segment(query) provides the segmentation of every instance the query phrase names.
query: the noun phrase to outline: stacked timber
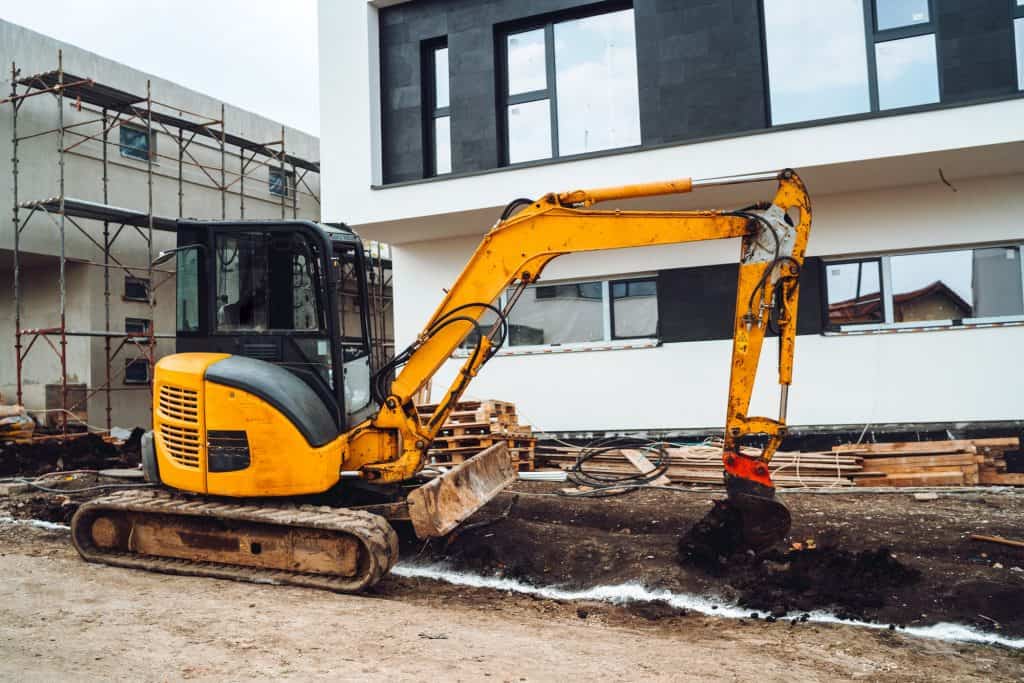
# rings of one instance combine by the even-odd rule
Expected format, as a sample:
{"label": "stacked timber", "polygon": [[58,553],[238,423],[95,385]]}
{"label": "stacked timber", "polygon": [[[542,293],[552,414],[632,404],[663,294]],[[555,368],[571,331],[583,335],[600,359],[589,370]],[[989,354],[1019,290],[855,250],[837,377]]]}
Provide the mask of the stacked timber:
{"label": "stacked timber", "polygon": [[833,452],[842,455],[855,455],[862,458],[862,471],[854,476],[859,486],[965,486],[988,485],[1024,485],[1024,474],[1007,473],[1006,452],[1019,449],[1019,438],[1013,437],[965,440],[856,444],[850,444],[833,447]]}
{"label": "stacked timber", "polygon": [[[854,485],[853,476],[861,470],[861,456],[824,452],[777,452],[771,462],[772,479],[779,487],[842,487]],[[706,445],[667,447],[660,461],[665,467],[665,475],[671,483],[722,485],[722,447]],[[537,463],[569,470],[575,466],[581,456],[587,457],[582,466],[585,472],[596,474],[635,474],[638,470],[628,449],[602,452],[589,457],[583,447],[542,445],[537,447]],[[657,451],[644,450],[643,454],[654,464],[658,463]],[[757,449],[744,449],[746,455],[759,455]]]}
{"label": "stacked timber", "polygon": [[[489,447],[501,443],[506,443],[520,471],[532,471],[534,467],[536,440],[529,425],[519,425],[514,403],[494,400],[461,402],[456,404],[428,451],[428,463],[435,465],[451,465],[460,463]],[[437,408],[438,404],[417,405],[417,410],[421,424],[428,424]]]}

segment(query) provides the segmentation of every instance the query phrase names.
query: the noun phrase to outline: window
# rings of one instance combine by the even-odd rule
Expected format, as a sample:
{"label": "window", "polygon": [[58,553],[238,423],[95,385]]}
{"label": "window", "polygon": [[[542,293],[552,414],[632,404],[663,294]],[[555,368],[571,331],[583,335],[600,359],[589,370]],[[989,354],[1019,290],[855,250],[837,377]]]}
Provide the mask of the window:
{"label": "window", "polygon": [[148,384],[150,380],[149,375],[149,361],[145,358],[130,358],[125,360],[124,384]]}
{"label": "window", "polygon": [[[507,347],[550,346],[591,342],[605,342],[622,339],[652,338],[657,336],[658,323],[657,288],[655,278],[608,280],[536,285],[528,286],[508,315],[509,336]],[[489,311],[480,317],[477,328],[485,334],[494,324],[495,314]],[[510,289],[492,305],[500,309],[506,304],[514,290]],[[476,334],[469,334],[463,347],[473,347],[476,342]]]}
{"label": "window", "polygon": [[449,55],[446,42],[433,41],[428,43],[425,52],[425,90],[424,95],[425,109],[428,113],[425,123],[426,157],[425,162],[428,175],[440,175],[450,173],[452,169],[451,146],[450,86]]}
{"label": "window", "polygon": [[1017,0],[1015,7],[1014,32],[1016,55],[1018,86],[1019,89],[1024,90],[1024,0]]}
{"label": "window", "polygon": [[176,256],[176,327],[178,332],[195,332],[199,330],[199,247],[180,250]]}
{"label": "window", "polygon": [[874,68],[876,85],[874,109],[884,110],[939,102],[939,87],[935,31],[928,0],[874,0]]}
{"label": "window", "polygon": [[641,143],[634,18],[632,8],[558,22],[504,35],[506,159],[509,164],[636,145]]}
{"label": "window", "polygon": [[863,0],[830,0],[826,3],[803,0],[764,0],[765,33],[770,95],[771,121],[775,125],[868,112],[870,108],[870,101],[863,8]]}
{"label": "window", "polygon": [[825,3],[806,0],[764,0],[765,33],[772,124],[776,125],[940,102],[934,15],[930,0],[831,0]]}
{"label": "window", "polygon": [[276,235],[272,232],[250,232],[250,233],[218,235],[216,241],[217,297],[217,331],[259,331],[271,329],[280,330],[315,331],[321,328],[315,287],[320,278],[315,270],[317,261],[306,239],[296,234]]}
{"label": "window", "polygon": [[881,294],[881,263],[879,259],[866,259],[852,262],[834,262],[826,265],[826,285],[828,296],[828,323],[833,326],[866,323],[882,323],[885,319]]}
{"label": "window", "polygon": [[651,337],[657,335],[658,309],[656,283],[654,279],[644,280],[616,281],[611,283],[611,318],[612,338],[619,339]]}
{"label": "window", "polygon": [[287,197],[294,191],[295,183],[294,172],[271,168],[268,175],[268,187],[271,194]]}
{"label": "window", "polygon": [[856,261],[828,263],[825,267],[830,329],[837,329],[852,325],[873,323],[898,326],[903,323],[956,325],[965,321],[1024,316],[1024,270],[1021,265],[1021,247],[1014,245],[884,256]]}
{"label": "window", "polygon": [[149,302],[149,288],[150,284],[149,279],[125,275],[124,282],[124,292],[123,299],[131,301]]}
{"label": "window", "polygon": [[145,161],[151,158],[155,160],[156,156],[156,131],[151,131],[147,137],[147,130],[143,128],[121,124],[119,128],[119,138],[120,152],[122,156]]}
{"label": "window", "polygon": [[125,331],[128,336],[142,337],[150,335],[151,320],[147,319],[128,317],[125,320]]}

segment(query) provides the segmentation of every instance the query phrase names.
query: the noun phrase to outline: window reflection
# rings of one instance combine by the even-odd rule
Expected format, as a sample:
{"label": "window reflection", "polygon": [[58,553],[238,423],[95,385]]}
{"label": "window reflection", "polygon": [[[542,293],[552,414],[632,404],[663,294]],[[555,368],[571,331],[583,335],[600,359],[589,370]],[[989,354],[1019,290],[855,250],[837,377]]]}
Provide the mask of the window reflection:
{"label": "window reflection", "polygon": [[[1018,88],[1024,91],[1024,18],[1017,18],[1014,22],[1017,65],[1018,83]],[[1021,0],[1020,4],[1024,5],[1024,0]]]}
{"label": "window reflection", "polygon": [[805,0],[765,0],[764,5],[772,121],[774,125],[866,112],[870,107],[862,0],[829,0],[825,2],[809,2]]}
{"label": "window reflection", "polygon": [[546,57],[544,28],[530,31],[508,35],[507,42],[508,93],[512,95],[546,89],[547,85],[546,72]]}
{"label": "window reflection", "polygon": [[640,136],[636,52],[633,10],[626,10],[554,24],[554,40],[558,125],[558,154],[565,155],[640,144]]}
{"label": "window reflection", "polygon": [[613,338],[653,337],[657,334],[658,308],[656,281],[652,279],[615,282],[611,284]]}
{"label": "window reflection", "polygon": [[439,117],[434,119],[435,170],[435,174],[443,174],[450,173],[452,169],[451,160],[450,127],[450,116]]}
{"label": "window reflection", "polygon": [[551,134],[549,100],[544,99],[515,105],[508,106],[508,121],[509,143],[508,150],[509,162],[514,163],[552,157]]}
{"label": "window reflection", "polygon": [[928,0],[875,0],[876,26],[878,31],[930,22]]}
{"label": "window reflection", "polygon": [[938,102],[939,96],[935,41],[933,33],[904,39],[884,42],[875,44],[877,69],[879,103],[880,109],[889,109]]}
{"label": "window reflection", "polygon": [[875,258],[861,261],[845,263],[831,263],[827,265],[826,274],[828,301],[828,321],[830,325],[842,325],[862,323],[878,323],[884,321],[884,309],[881,296],[881,278],[880,261]]}
{"label": "window reflection", "polygon": [[551,285],[531,287],[525,291],[509,316],[509,345],[515,346],[597,341],[604,339],[604,304],[602,283],[598,282]]}
{"label": "window reflection", "polygon": [[435,108],[444,108],[449,106],[449,70],[448,47],[435,50],[434,57]]}

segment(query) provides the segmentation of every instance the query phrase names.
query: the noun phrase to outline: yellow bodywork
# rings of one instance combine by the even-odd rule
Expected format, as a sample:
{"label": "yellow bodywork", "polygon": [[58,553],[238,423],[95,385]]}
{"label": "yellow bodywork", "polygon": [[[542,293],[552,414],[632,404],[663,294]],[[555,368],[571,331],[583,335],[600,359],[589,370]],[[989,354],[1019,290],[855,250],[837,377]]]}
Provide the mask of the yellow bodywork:
{"label": "yellow bodywork", "polygon": [[[536,283],[545,267],[560,254],[742,237],[730,385],[725,427],[727,452],[748,434],[768,434],[771,438],[762,460],[767,464],[785,432],[785,391],[792,378],[797,296],[795,277],[802,264],[811,222],[810,202],[801,179],[791,170],[778,174],[778,190],[769,206],[779,216],[786,212],[799,214],[789,227],[773,228],[776,252],[786,257],[769,259],[764,255],[772,249],[761,223],[732,211],[611,211],[591,208],[598,202],[689,192],[694,186],[690,179],[546,195],[491,228],[430,320],[405,366],[390,387],[389,396],[377,415],[351,428],[326,446],[312,449],[282,414],[248,393],[202,381],[204,370],[224,354],[179,354],[161,359],[155,371],[154,426],[161,477],[170,487],[230,496],[282,496],[326,491],[339,480],[341,470],[357,472],[366,480],[378,483],[406,481],[422,468],[426,450],[444,423],[448,413],[488,357],[489,341],[484,337],[483,352],[469,355],[429,425],[420,425],[412,400],[472,330],[468,322],[434,327],[454,312],[477,320],[486,311],[480,302],[493,302],[510,285]],[[249,435],[252,465],[240,472],[206,473],[204,443],[198,445],[198,467],[183,464],[173,456],[183,430],[196,430],[205,442],[205,429],[244,429]],[[771,307],[770,304],[781,287],[782,316],[778,383],[783,387],[779,419],[746,416]],[[196,392],[195,420],[190,422],[174,412],[171,398],[163,400],[165,386]],[[777,252],[781,231],[784,251]]]}
{"label": "yellow bodywork", "polygon": [[[319,448],[311,447],[289,419],[262,399],[244,391],[203,380],[203,375],[211,364],[228,357],[224,354],[202,353],[183,353],[165,357],[157,363],[153,422],[159,470],[163,482],[178,489],[236,497],[288,496],[326,491],[338,481],[343,450],[341,437]],[[251,464],[246,469],[230,472],[208,472],[206,454],[208,430],[245,430],[248,439]],[[196,392],[195,420],[186,399],[180,398],[182,390]],[[196,433],[195,447],[198,453],[194,463],[189,457],[191,440],[182,434]]]}

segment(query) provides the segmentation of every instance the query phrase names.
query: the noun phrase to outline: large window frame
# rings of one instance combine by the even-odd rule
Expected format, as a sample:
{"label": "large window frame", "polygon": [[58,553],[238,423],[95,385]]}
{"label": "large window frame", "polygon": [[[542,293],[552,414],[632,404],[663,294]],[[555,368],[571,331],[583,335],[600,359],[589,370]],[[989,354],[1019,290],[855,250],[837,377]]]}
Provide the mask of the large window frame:
{"label": "large window frame", "polygon": [[999,243],[942,247],[878,254],[870,254],[858,257],[824,258],[823,274],[829,266],[855,263],[880,262],[880,279],[879,288],[883,310],[883,320],[879,322],[850,323],[839,325],[831,323],[829,319],[829,298],[827,284],[823,277],[822,315],[824,335],[841,335],[877,332],[902,332],[922,330],[962,329],[1003,324],[1024,324],[1024,313],[981,317],[967,317],[958,319],[920,320],[897,322],[894,298],[896,293],[893,285],[892,262],[893,258],[998,248],[1016,249],[1021,287],[1024,293],[1024,242],[1003,242]]}
{"label": "large window frame", "polygon": [[[422,73],[423,125],[424,177],[434,177],[452,174],[454,170],[451,155],[451,118],[450,55],[447,36],[429,40],[422,42]],[[438,106],[437,97],[437,54],[442,50],[446,52],[449,66],[448,78],[449,82],[448,94],[449,100],[445,106]],[[439,119],[448,119],[449,133],[449,153],[448,170],[439,170],[436,128]]]}
{"label": "large window frame", "polygon": [[[928,21],[884,29],[878,29],[877,0],[863,0],[866,38],[869,90],[871,112],[890,111],[907,108],[935,105],[942,102],[943,85],[940,48],[937,32],[935,0],[927,0]],[[880,105],[877,54],[877,45],[885,43],[929,35],[933,35],[935,51],[936,79],[939,97],[936,101],[882,109]]]}
{"label": "large window frame", "polygon": [[[497,27],[495,33],[497,65],[496,72],[497,79],[500,162],[505,167],[525,164],[549,162],[554,160],[627,149],[638,146],[631,145],[564,155],[560,153],[558,122],[557,78],[554,28],[556,24],[634,9],[632,0],[613,0]],[[548,100],[550,135],[550,155],[533,160],[510,162],[510,135],[509,108],[513,106]],[[546,88],[509,95],[508,38],[514,35],[544,29]]]}
{"label": "large window frame", "polygon": [[[769,62],[767,12],[764,4],[770,0],[762,0],[760,4],[763,69],[767,92],[766,112],[770,128],[777,126],[803,126],[811,122],[850,117],[856,117],[896,111],[935,107],[943,102],[942,50],[938,35],[938,26],[935,0],[926,0],[928,9],[928,21],[883,29],[878,28],[877,0],[862,0],[862,7],[867,75],[868,111],[857,111],[821,118],[813,118],[774,124],[771,105],[772,89]],[[880,102],[877,50],[878,45],[904,39],[913,38],[934,35],[937,92],[938,98],[931,102],[882,108]]]}

